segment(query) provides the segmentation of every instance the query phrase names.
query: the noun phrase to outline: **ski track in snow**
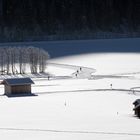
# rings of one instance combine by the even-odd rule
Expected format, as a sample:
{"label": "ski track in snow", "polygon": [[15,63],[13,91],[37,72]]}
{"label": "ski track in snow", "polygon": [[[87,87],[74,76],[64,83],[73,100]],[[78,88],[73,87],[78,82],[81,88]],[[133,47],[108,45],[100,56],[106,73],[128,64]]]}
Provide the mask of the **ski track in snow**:
{"label": "ski track in snow", "polygon": [[134,90],[135,93],[134,94],[132,89],[128,90],[130,89],[84,89],[82,90],[75,90],[61,91],[56,91],[46,92],[48,91],[44,92],[37,92],[34,94],[40,94],[38,95],[47,94],[51,94],[64,93],[72,93],[72,92],[76,93],[77,91],[77,93],[82,92],[86,92],[99,91],[120,91],[127,92],[127,94],[129,94],[140,95],[140,90]]}
{"label": "ski track in snow", "polygon": [[[94,74],[94,76],[93,73],[94,73],[98,70],[92,68],[81,66],[72,65],[64,64],[53,63],[49,63],[47,64],[53,66],[57,67],[71,69],[75,70],[75,72],[71,74],[73,75],[71,76],[64,76],[66,77],[62,76],[54,76],[53,79],[67,79],[75,77],[74,75],[77,74],[77,77],[75,78],[87,78],[91,80],[93,79],[93,80],[105,78],[126,78],[131,79],[135,78],[132,76],[128,76],[129,75],[135,74],[139,74],[140,72],[136,72],[124,73],[113,74],[107,75],[98,75]],[[78,69],[78,74],[77,72]],[[124,75],[128,75],[126,76]]]}
{"label": "ski track in snow", "polygon": [[[71,69],[75,71],[71,75],[65,76],[59,76],[51,75],[49,79],[50,80],[56,80],[73,79],[86,79],[86,78],[90,80],[96,80],[106,78],[115,78],[122,79],[120,78],[129,79],[136,79],[132,76],[127,76],[130,75],[135,74],[139,74],[140,72],[136,72],[122,73],[107,75],[98,75],[94,74],[96,71],[96,69],[82,66],[71,65],[65,64],[52,63],[48,63],[48,66],[52,66],[62,68]],[[52,94],[61,93],[78,92],[83,92],[100,91],[120,91],[129,92],[130,94],[138,95],[140,94],[140,90],[136,90],[140,87],[133,87],[129,89],[88,89],[74,90],[62,91],[42,92],[37,92],[34,94],[40,94],[38,95],[45,94]],[[31,74],[25,74],[17,76],[15,77],[30,77],[35,81],[43,81],[48,79],[48,75],[50,74],[45,73],[47,74],[43,73],[45,74],[35,74],[29,75]],[[58,84],[56,85],[48,85],[44,84],[46,85],[33,85],[33,87],[37,87],[54,86],[59,86]],[[10,78],[11,76],[7,75],[3,76],[5,78]],[[74,75],[77,74],[77,76]],[[12,76],[13,78],[14,76],[14,75]],[[0,88],[4,88],[2,87],[0,87]],[[78,70],[78,74],[77,72]],[[137,94],[136,93],[137,91]]]}
{"label": "ski track in snow", "polygon": [[88,131],[74,130],[76,131],[68,130],[56,130],[42,129],[36,129],[22,128],[0,128],[0,130],[2,130],[6,131],[4,130],[9,131],[29,131],[40,132],[44,132],[59,133],[72,133],[87,134],[97,134],[102,135],[100,134],[105,135],[127,135],[130,136],[128,135],[133,136],[140,136],[140,133],[133,133],[125,132],[127,133],[116,132],[112,132],[98,131]]}
{"label": "ski track in snow", "polygon": [[[119,73],[107,75],[99,75],[93,74],[97,71],[96,69],[82,66],[71,65],[65,64],[52,63],[48,63],[49,66],[52,66],[62,68],[71,69],[75,71],[75,73],[74,71],[71,75],[65,76],[56,76],[51,74],[45,73],[39,74],[41,73],[37,74],[28,74],[12,75],[2,75],[2,77],[0,79],[2,80],[6,78],[11,78],[30,77],[32,78],[36,81],[40,81],[48,79],[48,76],[50,76],[50,80],[67,79],[79,78],[80,79],[86,78],[92,80],[94,80],[106,78],[120,78],[133,79],[137,79],[133,76],[129,76],[129,75],[136,74],[140,74],[140,72]],[[77,73],[77,76],[74,75],[76,75]],[[77,72],[78,70],[78,73]]]}

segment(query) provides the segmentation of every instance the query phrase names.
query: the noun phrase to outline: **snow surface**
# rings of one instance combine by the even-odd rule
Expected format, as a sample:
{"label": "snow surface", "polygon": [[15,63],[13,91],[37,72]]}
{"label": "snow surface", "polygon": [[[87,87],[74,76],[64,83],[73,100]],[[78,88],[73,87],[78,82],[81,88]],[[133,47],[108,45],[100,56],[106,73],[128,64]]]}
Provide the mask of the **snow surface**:
{"label": "snow surface", "polygon": [[[46,78],[33,78],[35,85],[32,86],[32,92],[39,96],[9,98],[2,95],[4,91],[3,86],[0,86],[0,138],[3,140],[15,139],[16,140],[20,139],[25,140],[47,140],[45,139],[54,140],[92,140],[96,139],[103,140],[136,140],[140,139],[140,120],[134,116],[133,107],[132,103],[140,97],[140,91],[131,91],[131,88],[140,87],[140,53],[90,53],[92,54],[78,55],[54,59],[50,59],[47,71],[54,76],[49,80]],[[74,76],[76,73],[78,69],[78,76]],[[79,71],[80,66],[83,70]],[[112,84],[112,87],[109,85]]]}

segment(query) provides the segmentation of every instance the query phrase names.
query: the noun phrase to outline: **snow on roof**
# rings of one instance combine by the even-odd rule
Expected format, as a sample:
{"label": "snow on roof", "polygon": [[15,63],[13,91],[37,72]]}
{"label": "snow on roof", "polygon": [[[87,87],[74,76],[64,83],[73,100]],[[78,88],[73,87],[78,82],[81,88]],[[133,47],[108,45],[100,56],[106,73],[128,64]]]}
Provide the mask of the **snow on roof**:
{"label": "snow on roof", "polygon": [[29,78],[10,78],[8,79],[4,79],[2,83],[5,84],[5,83],[12,86],[15,85],[23,85],[34,84],[34,82]]}

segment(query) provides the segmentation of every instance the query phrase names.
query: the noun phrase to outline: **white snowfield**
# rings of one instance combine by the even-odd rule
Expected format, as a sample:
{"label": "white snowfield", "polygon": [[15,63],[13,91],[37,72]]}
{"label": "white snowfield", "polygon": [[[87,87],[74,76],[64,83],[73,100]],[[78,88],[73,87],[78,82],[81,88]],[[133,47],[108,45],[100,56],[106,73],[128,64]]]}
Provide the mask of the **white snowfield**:
{"label": "white snowfield", "polygon": [[140,98],[140,89],[139,91],[140,83],[140,53],[95,53],[89,54],[65,57],[49,60],[47,71],[54,76],[49,78],[33,78],[35,83],[32,87],[32,92],[39,96],[10,98],[2,95],[4,91],[3,86],[0,87],[1,96],[0,97],[0,139],[5,140],[71,140],[140,140],[140,120],[134,116],[133,107],[132,103],[137,99]]}

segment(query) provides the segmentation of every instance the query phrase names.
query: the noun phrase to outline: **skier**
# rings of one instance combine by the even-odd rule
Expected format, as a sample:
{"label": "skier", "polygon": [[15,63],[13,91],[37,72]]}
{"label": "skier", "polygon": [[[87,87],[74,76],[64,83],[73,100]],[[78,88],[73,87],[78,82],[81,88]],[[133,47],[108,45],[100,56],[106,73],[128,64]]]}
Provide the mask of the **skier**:
{"label": "skier", "polygon": [[110,88],[112,89],[112,84],[110,84]]}
{"label": "skier", "polygon": [[77,75],[79,73],[78,69],[77,71]]}
{"label": "skier", "polygon": [[50,80],[50,76],[48,76],[48,80]]}

